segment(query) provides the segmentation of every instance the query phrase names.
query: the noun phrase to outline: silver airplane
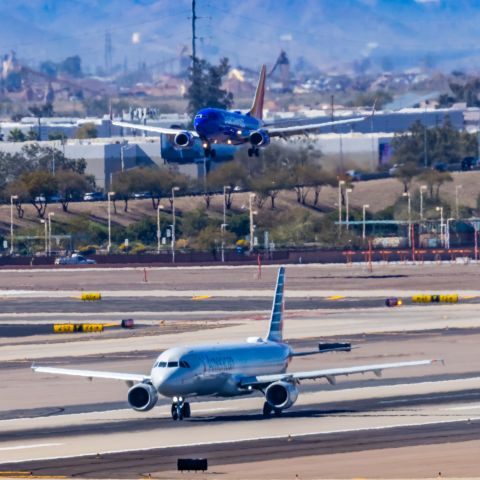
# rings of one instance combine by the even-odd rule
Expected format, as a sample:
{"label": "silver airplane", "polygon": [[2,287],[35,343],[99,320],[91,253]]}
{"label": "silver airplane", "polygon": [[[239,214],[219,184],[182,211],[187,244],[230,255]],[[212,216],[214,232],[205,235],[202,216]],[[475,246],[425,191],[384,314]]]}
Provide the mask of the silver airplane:
{"label": "silver airplane", "polygon": [[38,373],[61,374],[93,378],[124,380],[130,388],[127,397],[129,406],[137,411],[149,411],[157,404],[158,394],[172,398],[171,414],[174,421],[190,417],[190,404],[186,399],[199,396],[232,397],[251,394],[260,390],[264,396],[263,415],[268,418],[272,413],[279,416],[282,411],[289,408],[296,402],[299,393],[298,388],[300,381],[324,378],[332,385],[336,383],[336,377],[371,372],[380,377],[382,370],[427,365],[437,362],[437,360],[426,360],[347,367],[301,372],[287,372],[288,366],[293,357],[317,354],[329,351],[344,350],[343,346],[319,350],[295,353],[291,347],[283,341],[283,326],[285,267],[279,268],[268,332],[265,338],[250,337],[243,343],[177,347],[166,350],[158,356],[149,375],[59,368],[33,365],[32,369]]}

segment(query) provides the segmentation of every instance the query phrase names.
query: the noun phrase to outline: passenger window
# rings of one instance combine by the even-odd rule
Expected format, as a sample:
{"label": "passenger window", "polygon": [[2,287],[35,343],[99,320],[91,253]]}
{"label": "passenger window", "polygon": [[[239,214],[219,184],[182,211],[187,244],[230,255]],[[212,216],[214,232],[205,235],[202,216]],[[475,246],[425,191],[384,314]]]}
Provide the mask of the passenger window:
{"label": "passenger window", "polygon": [[167,367],[172,368],[178,367],[178,362],[168,362]]}

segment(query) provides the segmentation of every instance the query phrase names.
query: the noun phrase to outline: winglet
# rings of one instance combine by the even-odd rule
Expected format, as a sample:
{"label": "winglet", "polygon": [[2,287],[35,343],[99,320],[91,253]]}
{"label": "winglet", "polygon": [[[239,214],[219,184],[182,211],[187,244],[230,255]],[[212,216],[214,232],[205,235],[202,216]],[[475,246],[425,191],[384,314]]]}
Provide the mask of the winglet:
{"label": "winglet", "polygon": [[266,72],[266,65],[262,65],[261,69],[258,83],[253,103],[249,113],[251,116],[261,120],[263,117],[263,111],[265,90]]}
{"label": "winglet", "polygon": [[275,292],[273,302],[267,339],[269,341],[281,342],[283,339],[283,323],[284,301],[285,266],[281,266],[278,271],[278,274]]}

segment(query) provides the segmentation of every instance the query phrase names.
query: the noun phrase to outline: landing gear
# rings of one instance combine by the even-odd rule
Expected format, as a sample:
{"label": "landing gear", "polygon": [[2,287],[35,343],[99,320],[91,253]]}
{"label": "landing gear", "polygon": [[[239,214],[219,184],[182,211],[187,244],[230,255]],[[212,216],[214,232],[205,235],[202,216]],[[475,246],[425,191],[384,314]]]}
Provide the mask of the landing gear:
{"label": "landing gear", "polygon": [[259,148],[255,147],[251,147],[253,148],[249,148],[247,152],[249,157],[253,157],[254,156],[259,157],[259,152],[260,154]]}
{"label": "landing gear", "polygon": [[171,416],[174,421],[181,420],[185,418],[190,418],[191,414],[191,411],[189,402],[185,402],[181,396],[177,400],[176,397],[172,403],[171,410]]}
{"label": "landing gear", "polygon": [[263,416],[268,419],[273,411],[274,415],[278,417],[281,416],[282,412],[282,410],[278,408],[273,407],[267,402],[265,402],[263,408]]}
{"label": "landing gear", "polygon": [[206,158],[210,158],[209,157],[213,159],[216,157],[216,151],[214,148],[213,150],[209,144],[208,146],[204,148],[204,154]]}

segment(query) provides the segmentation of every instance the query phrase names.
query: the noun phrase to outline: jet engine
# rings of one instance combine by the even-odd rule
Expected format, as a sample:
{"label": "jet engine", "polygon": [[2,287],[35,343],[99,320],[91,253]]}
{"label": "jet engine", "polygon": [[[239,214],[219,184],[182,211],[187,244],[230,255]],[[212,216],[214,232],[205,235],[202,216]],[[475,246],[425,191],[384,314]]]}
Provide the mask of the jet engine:
{"label": "jet engine", "polygon": [[189,148],[193,146],[194,142],[194,137],[190,132],[186,131],[182,131],[182,132],[177,133],[174,137],[173,141],[176,147],[181,148]]}
{"label": "jet engine", "polygon": [[249,139],[251,144],[256,147],[269,145],[268,144],[270,143],[270,138],[267,132],[263,130],[258,130],[251,133]]}
{"label": "jet engine", "polygon": [[128,402],[131,408],[137,411],[147,411],[152,409],[156,404],[158,399],[158,395],[156,389],[150,384],[144,383],[140,383],[130,388],[128,392]]}
{"label": "jet engine", "polygon": [[292,406],[296,401],[298,397],[298,390],[295,385],[287,382],[281,381],[270,384],[267,388],[265,392],[265,396],[266,400],[272,407],[280,409],[286,409]]}

